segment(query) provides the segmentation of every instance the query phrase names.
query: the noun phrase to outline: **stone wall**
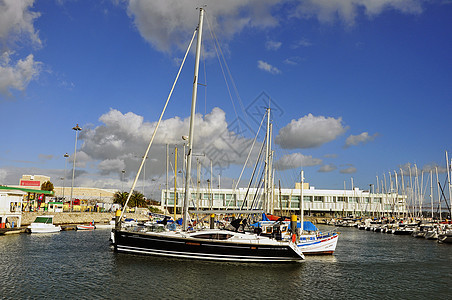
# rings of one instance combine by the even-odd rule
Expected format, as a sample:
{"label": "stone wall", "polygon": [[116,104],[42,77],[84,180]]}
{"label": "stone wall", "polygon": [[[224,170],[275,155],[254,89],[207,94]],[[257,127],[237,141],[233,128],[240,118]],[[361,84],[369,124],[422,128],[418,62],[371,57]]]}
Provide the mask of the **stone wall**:
{"label": "stone wall", "polygon": [[[54,216],[54,225],[80,224],[88,223],[93,221],[97,224],[109,224],[110,220],[115,216],[115,212],[109,213],[87,212],[62,212],[58,213],[47,213]],[[34,221],[36,217],[42,215],[46,214],[42,212],[22,212],[22,226],[28,226]],[[142,214],[129,213],[125,213],[125,217],[136,219],[139,221],[146,221],[150,219],[147,216]]]}

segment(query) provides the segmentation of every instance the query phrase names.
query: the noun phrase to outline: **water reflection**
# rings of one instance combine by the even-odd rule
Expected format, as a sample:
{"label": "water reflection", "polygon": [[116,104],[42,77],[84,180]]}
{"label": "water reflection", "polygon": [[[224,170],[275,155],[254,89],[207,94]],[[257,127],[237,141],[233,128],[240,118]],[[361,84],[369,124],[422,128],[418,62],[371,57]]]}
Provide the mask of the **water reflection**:
{"label": "water reflection", "polygon": [[[249,264],[196,261],[113,253],[109,244],[109,230],[81,231],[71,231],[48,235],[24,235],[0,236],[0,298],[87,298],[91,299],[122,298],[219,298],[244,298],[285,297],[298,299],[306,297],[319,298],[426,298],[450,297],[450,264],[452,260],[452,247],[421,239],[362,231],[351,228],[344,228],[339,238],[338,247],[334,256],[306,256],[305,262],[294,264]],[[429,280],[425,280],[425,274],[429,274]]]}

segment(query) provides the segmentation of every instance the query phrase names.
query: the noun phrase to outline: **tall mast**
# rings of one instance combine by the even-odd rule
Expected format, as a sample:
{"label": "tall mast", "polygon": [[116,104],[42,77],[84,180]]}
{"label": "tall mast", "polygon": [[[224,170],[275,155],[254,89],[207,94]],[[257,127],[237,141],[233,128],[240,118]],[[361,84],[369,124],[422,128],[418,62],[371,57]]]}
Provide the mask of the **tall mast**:
{"label": "tall mast", "polygon": [[431,169],[430,171],[430,192],[431,208],[431,213],[432,223],[433,221],[434,214],[433,205],[433,173]]}
{"label": "tall mast", "polygon": [[397,173],[394,169],[395,180],[396,192],[395,198],[395,202],[397,210],[397,217],[400,218],[400,214],[398,198],[399,193],[398,180]]}
{"label": "tall mast", "polygon": [[191,163],[191,158],[193,146],[194,124],[194,120],[196,108],[197,91],[198,81],[198,76],[199,66],[202,35],[203,18],[204,10],[203,8],[199,8],[200,12],[199,16],[199,20],[196,51],[195,62],[194,75],[192,96],[191,113],[190,119],[189,136],[186,171],[185,190],[184,204],[183,209],[183,230],[186,231],[188,226],[188,218],[189,190],[190,183]]}
{"label": "tall mast", "polygon": [[301,178],[300,195],[300,218],[301,230],[301,234],[303,234],[304,226],[304,208],[303,204],[304,204],[303,194],[304,176],[304,172],[302,169],[300,174]]}
{"label": "tall mast", "polygon": [[166,216],[168,202],[168,198],[169,190],[168,191],[169,185],[168,187],[169,180],[168,176],[169,166],[169,146],[170,145],[166,144],[166,190],[164,208],[163,206],[164,215]]}
{"label": "tall mast", "polygon": [[446,156],[447,174],[448,185],[449,191],[449,197],[450,209],[451,210],[450,213],[452,217],[452,198],[451,183],[452,169],[451,171],[449,162],[448,158],[448,155],[447,150],[445,154]]}
{"label": "tall mast", "polygon": [[[270,170],[269,166],[270,144],[270,108],[267,108],[267,119],[266,140],[266,147],[265,166],[264,187],[265,191],[264,206],[263,206],[265,211],[267,211],[268,207],[268,203],[270,200],[270,192],[269,194],[270,186]],[[282,206],[280,209],[282,210]]]}
{"label": "tall mast", "polygon": [[438,198],[439,208],[439,220],[441,223],[442,219],[442,211],[441,200],[440,191],[439,182],[438,169],[439,168],[435,167],[436,177],[437,185],[436,183],[437,189]]}

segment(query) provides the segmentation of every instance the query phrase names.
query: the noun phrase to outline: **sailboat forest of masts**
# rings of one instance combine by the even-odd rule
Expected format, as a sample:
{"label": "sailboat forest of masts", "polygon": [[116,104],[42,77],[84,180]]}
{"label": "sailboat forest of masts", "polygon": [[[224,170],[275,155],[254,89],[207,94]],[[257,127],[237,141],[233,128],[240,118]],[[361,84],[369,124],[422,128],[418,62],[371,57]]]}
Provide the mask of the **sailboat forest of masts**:
{"label": "sailboat forest of masts", "polygon": [[[112,232],[112,241],[116,252],[143,254],[190,259],[243,262],[298,262],[304,259],[304,255],[293,241],[279,241],[268,237],[238,231],[213,229],[193,231],[188,229],[189,223],[188,205],[190,186],[191,162],[193,147],[194,121],[197,93],[199,63],[201,47],[204,9],[199,7],[199,23],[193,35],[192,42],[197,32],[197,38],[192,96],[191,110],[188,140],[188,152],[186,158],[185,191],[183,210],[183,223],[182,230],[170,230],[161,226],[149,226],[142,228],[127,229],[121,227],[121,221],[123,217],[124,211],[118,216],[116,225]],[[143,158],[147,156],[166,107],[170,96],[166,103],[147,149]],[[144,158],[131,189],[132,192],[143,166]],[[189,51],[187,48],[186,57]],[[129,200],[127,199],[125,207]]]}

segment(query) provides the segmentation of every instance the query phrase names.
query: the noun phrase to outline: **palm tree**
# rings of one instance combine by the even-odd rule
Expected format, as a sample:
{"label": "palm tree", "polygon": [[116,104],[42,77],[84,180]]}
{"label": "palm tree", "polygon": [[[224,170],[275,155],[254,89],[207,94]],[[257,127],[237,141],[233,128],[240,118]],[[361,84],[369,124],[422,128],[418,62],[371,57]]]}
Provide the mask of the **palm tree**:
{"label": "palm tree", "polygon": [[[144,196],[144,195],[139,192],[135,191],[133,191],[128,204],[128,207],[147,207],[146,200]],[[114,194],[113,198],[113,202],[116,203],[120,204],[124,206],[129,194],[128,192],[122,192],[118,191]]]}
{"label": "palm tree", "polygon": [[124,206],[125,203],[127,199],[128,195],[128,193],[126,192],[122,192],[118,191],[114,194],[113,198],[113,202],[116,203],[120,204],[120,205]]}

